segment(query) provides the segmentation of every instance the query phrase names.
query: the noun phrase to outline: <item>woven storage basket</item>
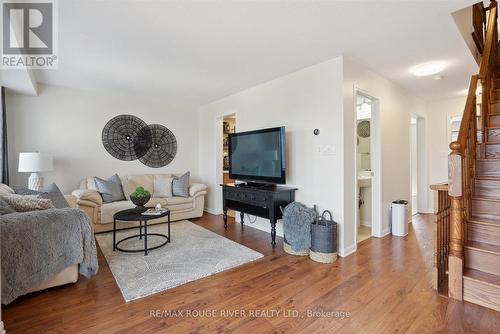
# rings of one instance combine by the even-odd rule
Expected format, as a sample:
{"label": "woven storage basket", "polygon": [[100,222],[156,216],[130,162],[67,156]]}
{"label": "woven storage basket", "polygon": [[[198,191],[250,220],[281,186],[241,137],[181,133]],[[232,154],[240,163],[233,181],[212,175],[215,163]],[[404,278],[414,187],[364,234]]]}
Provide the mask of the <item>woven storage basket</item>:
{"label": "woven storage basket", "polygon": [[304,250],[294,251],[291,246],[287,241],[285,236],[283,244],[284,250],[287,253],[291,255],[300,256],[308,256],[310,251],[309,250],[309,249]]}
{"label": "woven storage basket", "polygon": [[[298,256],[308,256],[310,251],[307,249],[296,251],[293,250],[291,246],[288,242],[285,235],[284,236],[283,247],[285,252],[291,255]],[[282,214],[284,214],[284,208],[280,206],[280,211],[281,209]]]}
{"label": "woven storage basket", "polygon": [[[332,263],[336,261],[337,257],[337,223],[333,220],[331,212],[326,209],[321,216],[311,225],[311,247],[309,255],[312,260],[323,263]],[[329,220],[324,216],[329,215]]]}

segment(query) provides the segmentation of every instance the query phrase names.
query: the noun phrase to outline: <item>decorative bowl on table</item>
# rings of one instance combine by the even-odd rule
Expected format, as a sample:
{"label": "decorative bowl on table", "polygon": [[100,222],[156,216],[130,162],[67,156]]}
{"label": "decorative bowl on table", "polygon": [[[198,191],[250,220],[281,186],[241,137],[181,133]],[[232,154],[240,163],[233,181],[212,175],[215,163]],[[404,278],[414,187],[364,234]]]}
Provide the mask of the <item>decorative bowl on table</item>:
{"label": "decorative bowl on table", "polygon": [[132,203],[136,205],[135,209],[139,212],[143,212],[146,210],[145,205],[150,199],[151,197],[151,193],[143,188],[144,187],[138,187],[134,193],[130,194],[130,199]]}

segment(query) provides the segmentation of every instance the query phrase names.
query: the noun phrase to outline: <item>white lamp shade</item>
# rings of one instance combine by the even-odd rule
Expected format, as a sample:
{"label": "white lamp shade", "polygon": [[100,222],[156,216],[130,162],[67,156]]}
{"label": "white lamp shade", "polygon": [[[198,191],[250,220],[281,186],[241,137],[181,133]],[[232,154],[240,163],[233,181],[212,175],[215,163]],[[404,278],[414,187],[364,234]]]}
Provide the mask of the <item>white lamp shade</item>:
{"label": "white lamp shade", "polygon": [[23,153],[19,153],[19,161],[18,172],[36,172],[53,171],[53,160],[52,155],[43,153],[33,152],[25,152]]}

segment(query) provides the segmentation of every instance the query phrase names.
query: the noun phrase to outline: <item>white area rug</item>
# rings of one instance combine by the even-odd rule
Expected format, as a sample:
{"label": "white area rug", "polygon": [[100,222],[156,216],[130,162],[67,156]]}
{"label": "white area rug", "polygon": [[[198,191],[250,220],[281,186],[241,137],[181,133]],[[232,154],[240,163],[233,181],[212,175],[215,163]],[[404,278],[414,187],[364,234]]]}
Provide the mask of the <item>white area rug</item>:
{"label": "white area rug", "polygon": [[[236,267],[263,257],[262,254],[185,220],[171,223],[171,242],[160,248],[150,251],[146,257],[143,252],[137,253],[126,253],[112,250],[112,233],[97,234],[96,238],[122,293],[123,297],[127,302],[154,294],[228,269]],[[142,249],[145,241],[135,238],[120,243],[120,247],[126,249]],[[167,224],[148,226],[148,233],[156,233],[167,234]],[[138,234],[139,228],[117,232],[117,241],[127,236]],[[148,247],[151,248],[164,242],[163,238],[152,236],[148,238]]]}

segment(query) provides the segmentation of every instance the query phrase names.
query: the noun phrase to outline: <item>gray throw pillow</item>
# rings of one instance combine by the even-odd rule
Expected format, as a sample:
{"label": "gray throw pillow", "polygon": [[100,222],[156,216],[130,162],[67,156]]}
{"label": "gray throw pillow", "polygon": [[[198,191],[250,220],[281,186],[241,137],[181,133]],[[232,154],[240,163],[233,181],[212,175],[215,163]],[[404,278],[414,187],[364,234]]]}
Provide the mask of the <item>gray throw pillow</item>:
{"label": "gray throw pillow", "polygon": [[8,203],[1,198],[0,199],[0,215],[3,215],[12,213],[16,212]]}
{"label": "gray throw pillow", "polygon": [[189,180],[190,176],[190,172],[186,172],[186,173],[179,177],[174,176],[173,178],[172,185],[172,192],[173,196],[188,197],[189,197],[189,186],[190,182]]}
{"label": "gray throw pillow", "polygon": [[36,195],[42,199],[50,199],[52,202],[55,208],[69,208],[69,205],[64,196],[56,184],[53,183],[48,186],[44,187],[43,191],[38,191],[32,190],[24,186],[15,186],[14,188],[15,194],[22,195]]}
{"label": "gray throw pillow", "polygon": [[101,195],[104,203],[108,203],[125,200],[124,194],[121,181],[118,175],[116,174],[105,180],[94,176],[94,180],[97,190]]}

